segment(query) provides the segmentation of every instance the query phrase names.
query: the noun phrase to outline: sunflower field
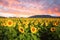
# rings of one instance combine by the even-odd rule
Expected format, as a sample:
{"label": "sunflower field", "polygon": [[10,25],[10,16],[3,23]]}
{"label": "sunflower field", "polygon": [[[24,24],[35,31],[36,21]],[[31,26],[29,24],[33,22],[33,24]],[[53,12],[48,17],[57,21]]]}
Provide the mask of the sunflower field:
{"label": "sunflower field", "polygon": [[60,40],[60,18],[0,18],[0,40]]}

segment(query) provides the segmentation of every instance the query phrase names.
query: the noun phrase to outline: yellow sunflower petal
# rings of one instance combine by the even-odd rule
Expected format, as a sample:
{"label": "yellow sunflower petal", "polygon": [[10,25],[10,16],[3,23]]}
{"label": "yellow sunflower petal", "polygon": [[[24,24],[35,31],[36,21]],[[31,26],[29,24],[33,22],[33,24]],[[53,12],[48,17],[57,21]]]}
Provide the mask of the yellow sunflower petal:
{"label": "yellow sunflower petal", "polygon": [[37,32],[37,28],[33,27],[31,27],[31,31],[32,33],[36,33]]}
{"label": "yellow sunflower petal", "polygon": [[56,28],[55,27],[51,27],[50,30],[52,32],[56,31]]}
{"label": "yellow sunflower petal", "polygon": [[11,20],[7,20],[6,23],[7,26],[9,27],[13,26],[13,21]]}
{"label": "yellow sunflower petal", "polygon": [[24,31],[23,27],[18,27],[19,31],[22,33],[24,33]]}

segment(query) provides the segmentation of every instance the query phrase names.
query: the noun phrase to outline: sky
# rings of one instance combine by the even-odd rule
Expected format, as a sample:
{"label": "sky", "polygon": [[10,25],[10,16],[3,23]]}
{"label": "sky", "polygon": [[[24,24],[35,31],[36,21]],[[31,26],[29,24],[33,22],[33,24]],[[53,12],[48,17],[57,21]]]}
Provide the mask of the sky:
{"label": "sky", "polygon": [[22,17],[28,17],[34,15],[47,15],[56,16],[60,16],[60,0],[0,0],[0,16],[10,17],[10,16],[14,17],[13,16],[20,17],[24,16]]}

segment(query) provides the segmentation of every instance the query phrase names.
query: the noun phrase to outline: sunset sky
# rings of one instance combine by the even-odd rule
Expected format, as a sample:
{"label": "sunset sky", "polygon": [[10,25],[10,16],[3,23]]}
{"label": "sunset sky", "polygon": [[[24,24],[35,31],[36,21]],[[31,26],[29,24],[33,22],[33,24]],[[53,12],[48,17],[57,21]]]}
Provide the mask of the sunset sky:
{"label": "sunset sky", "polygon": [[0,16],[11,17],[9,16],[14,17],[12,16],[19,17],[23,17],[21,16],[25,17],[28,17],[34,15],[49,15],[56,16],[60,16],[60,0],[0,0]]}

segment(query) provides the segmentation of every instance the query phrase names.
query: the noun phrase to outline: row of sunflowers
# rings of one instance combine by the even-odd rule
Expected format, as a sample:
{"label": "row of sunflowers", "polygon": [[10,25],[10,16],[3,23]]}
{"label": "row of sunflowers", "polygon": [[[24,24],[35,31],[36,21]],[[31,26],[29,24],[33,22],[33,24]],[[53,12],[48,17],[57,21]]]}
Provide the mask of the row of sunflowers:
{"label": "row of sunflowers", "polygon": [[60,40],[60,18],[0,18],[0,40]]}

